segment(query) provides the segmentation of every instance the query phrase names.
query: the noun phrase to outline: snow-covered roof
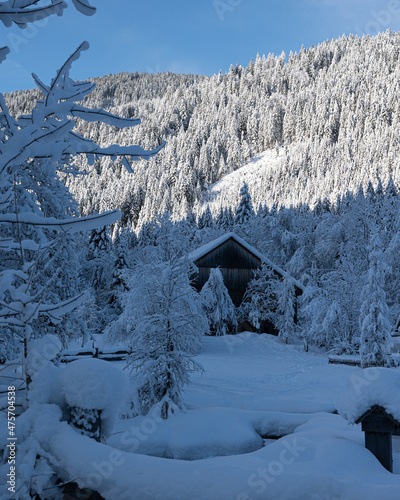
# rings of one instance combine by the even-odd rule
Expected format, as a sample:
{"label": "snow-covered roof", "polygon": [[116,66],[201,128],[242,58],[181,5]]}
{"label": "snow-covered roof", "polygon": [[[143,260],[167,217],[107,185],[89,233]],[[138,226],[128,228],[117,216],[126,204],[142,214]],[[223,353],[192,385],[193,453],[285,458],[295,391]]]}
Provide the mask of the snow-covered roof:
{"label": "snow-covered roof", "polygon": [[271,260],[266,257],[254,247],[241,238],[234,232],[230,232],[200,247],[189,254],[189,259],[193,262],[195,262],[217,248],[230,239],[234,240],[255,256],[257,257],[263,262],[269,266],[275,271],[282,276],[291,279],[294,285],[301,290],[304,291],[304,286],[299,281],[295,279],[282,268],[274,264]]}

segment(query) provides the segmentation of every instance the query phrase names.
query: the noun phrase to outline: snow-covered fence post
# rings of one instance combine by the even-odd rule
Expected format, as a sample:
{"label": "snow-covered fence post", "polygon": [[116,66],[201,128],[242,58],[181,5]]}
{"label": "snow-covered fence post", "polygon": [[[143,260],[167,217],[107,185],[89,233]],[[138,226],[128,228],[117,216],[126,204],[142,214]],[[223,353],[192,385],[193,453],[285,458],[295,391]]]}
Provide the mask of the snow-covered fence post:
{"label": "snow-covered fence post", "polygon": [[390,414],[386,412],[384,408],[378,405],[375,405],[355,421],[356,424],[361,423],[363,432],[365,432],[365,446],[380,462],[389,472],[393,472],[392,445],[392,434],[396,428],[400,427],[400,423],[395,419]]}
{"label": "snow-covered fence post", "polygon": [[357,371],[350,376],[347,382],[347,390],[337,404],[337,411],[351,424],[362,424],[362,430],[365,434],[365,446],[380,462],[388,471],[393,472],[392,461],[392,435],[394,431],[400,428],[400,373],[394,369],[373,367]]}

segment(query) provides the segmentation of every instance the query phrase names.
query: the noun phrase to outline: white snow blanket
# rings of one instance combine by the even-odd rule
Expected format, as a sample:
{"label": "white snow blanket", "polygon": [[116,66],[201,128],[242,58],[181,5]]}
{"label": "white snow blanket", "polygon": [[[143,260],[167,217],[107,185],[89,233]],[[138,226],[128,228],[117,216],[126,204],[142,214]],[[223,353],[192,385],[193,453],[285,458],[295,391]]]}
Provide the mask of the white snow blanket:
{"label": "white snow blanket", "polygon": [[400,368],[384,368],[375,367],[365,369],[351,375],[347,383],[347,390],[340,399],[337,404],[339,413],[345,418],[353,423],[371,408],[376,405],[383,407],[387,413],[400,422]]}
{"label": "white snow blanket", "polygon": [[[376,377],[368,386],[361,379],[369,371],[354,367],[328,364],[326,353],[316,351],[305,353],[300,345],[285,345],[272,336],[246,333],[235,336],[206,337],[204,352],[197,357],[206,370],[203,375],[195,374],[185,396],[187,410],[172,416],[164,422],[155,411],[145,416],[118,421],[106,444],[99,443],[79,433],[62,418],[62,410],[52,402],[52,390],[48,391],[48,399],[35,404],[17,420],[19,450],[33,448],[19,464],[19,474],[23,475],[29,461],[37,455],[34,443],[40,443],[40,453],[50,457],[54,468],[64,472],[63,480],[73,478],[81,486],[97,490],[105,499],[176,500],[244,500],[255,499],[330,500],[334,498],[346,500],[398,500],[400,496],[400,438],[394,438],[394,474],[389,473],[364,446],[364,435],[359,426],[349,424],[342,416],[329,413],[336,409],[336,401],[345,398],[347,379],[357,382],[362,394],[372,388],[387,387],[383,402],[397,391],[398,368],[389,370],[389,379]],[[0,447],[6,444],[6,421],[0,421]],[[0,484],[0,498],[8,492]],[[8,469],[5,463],[0,468],[1,476]],[[124,362],[112,363],[122,371]],[[365,408],[356,406],[355,415]],[[361,398],[365,406],[371,402]]]}

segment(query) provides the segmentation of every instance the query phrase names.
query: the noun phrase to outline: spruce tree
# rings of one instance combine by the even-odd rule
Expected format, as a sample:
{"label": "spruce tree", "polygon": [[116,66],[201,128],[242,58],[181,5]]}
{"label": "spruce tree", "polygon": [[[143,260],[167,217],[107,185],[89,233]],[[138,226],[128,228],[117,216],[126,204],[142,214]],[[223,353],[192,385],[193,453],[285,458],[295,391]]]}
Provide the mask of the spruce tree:
{"label": "spruce tree", "polygon": [[189,277],[193,271],[192,266],[186,258],[176,256],[165,262],[155,260],[148,264],[139,264],[134,278],[130,284],[130,290],[125,296],[123,303],[123,313],[111,329],[119,329],[121,325],[126,329],[132,353],[128,359],[128,365],[135,377],[137,388],[136,412],[142,414],[147,414],[152,407],[160,402],[160,416],[165,419],[178,408],[184,408],[182,391],[189,382],[191,373],[202,370],[201,365],[193,358],[201,349],[204,335],[208,332],[207,320],[202,309],[199,296],[192,286]]}
{"label": "spruce tree", "polygon": [[206,209],[202,215],[202,220],[201,224],[202,228],[212,228],[214,225],[214,223],[210,208],[208,204],[207,203]]}
{"label": "spruce tree", "polygon": [[234,332],[237,326],[236,309],[232,301],[228,291],[224,283],[221,271],[217,268],[210,269],[210,274],[200,293],[202,305],[209,322],[210,332],[215,335],[224,335],[230,332]]}
{"label": "spruce tree", "polygon": [[294,283],[293,280],[288,277],[284,277],[279,283],[277,287],[277,308],[275,317],[273,320],[275,326],[279,332],[278,336],[286,343],[292,341],[298,329],[295,321],[297,313],[297,302]]}
{"label": "spruce tree", "polygon": [[378,234],[375,232],[372,237],[369,247],[369,268],[367,277],[367,281],[363,289],[362,295],[365,297],[361,307],[359,320],[361,333],[361,344],[360,349],[361,359],[361,363],[363,367],[371,365],[380,366],[384,366],[391,347],[391,327],[389,319],[389,310],[386,299],[386,295],[383,286],[385,282],[385,275],[390,272],[390,267],[385,263],[382,248],[382,244]]}
{"label": "spruce tree", "polygon": [[249,193],[247,184],[244,182],[240,190],[240,200],[237,210],[236,208],[234,223],[237,224],[242,224],[248,222],[249,218],[254,215],[254,210],[253,210],[251,197]]}

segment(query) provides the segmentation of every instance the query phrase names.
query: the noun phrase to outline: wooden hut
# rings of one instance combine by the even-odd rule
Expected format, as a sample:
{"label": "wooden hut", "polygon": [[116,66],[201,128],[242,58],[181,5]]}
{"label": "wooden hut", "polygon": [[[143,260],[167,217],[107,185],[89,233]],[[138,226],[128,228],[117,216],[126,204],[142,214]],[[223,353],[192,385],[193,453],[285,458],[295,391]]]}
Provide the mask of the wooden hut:
{"label": "wooden hut", "polygon": [[[230,232],[203,246],[189,254],[189,258],[198,267],[198,273],[194,279],[194,284],[197,290],[200,291],[209,278],[210,269],[219,267],[223,277],[225,285],[234,304],[237,308],[241,304],[249,282],[254,276],[254,271],[261,267],[262,262],[266,263],[281,277],[288,276],[284,270],[274,264],[256,249],[234,233]],[[271,333],[277,333],[271,324],[265,323],[260,331]],[[302,285],[293,279],[298,294],[302,293]]]}

